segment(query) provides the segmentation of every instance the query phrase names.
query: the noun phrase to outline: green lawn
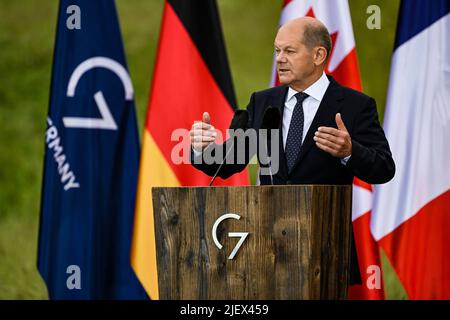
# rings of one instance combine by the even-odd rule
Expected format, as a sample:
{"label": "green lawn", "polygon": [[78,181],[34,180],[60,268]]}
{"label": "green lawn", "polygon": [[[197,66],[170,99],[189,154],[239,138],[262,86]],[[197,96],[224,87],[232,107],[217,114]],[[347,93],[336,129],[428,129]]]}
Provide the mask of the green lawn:
{"label": "green lawn", "polygon": [[[58,1],[41,1],[31,0],[11,1],[5,0],[0,3],[0,124],[1,147],[0,152],[0,299],[44,299],[48,297],[43,282],[36,270],[37,241],[43,161],[45,121],[48,107],[51,67],[55,33]],[[281,0],[256,0],[250,1],[218,0],[222,21],[239,106],[245,107],[251,92],[267,87],[270,77],[272,59],[273,41],[280,14]],[[353,21],[364,91],[377,99],[381,117],[384,108],[399,0],[350,0]],[[162,0],[117,0],[117,4],[129,67],[135,90],[139,128],[142,133],[163,5]],[[384,257],[385,276],[388,298],[401,299],[406,297],[386,259]],[[366,26],[366,7],[372,4],[380,5],[382,15],[382,30],[368,30]]]}

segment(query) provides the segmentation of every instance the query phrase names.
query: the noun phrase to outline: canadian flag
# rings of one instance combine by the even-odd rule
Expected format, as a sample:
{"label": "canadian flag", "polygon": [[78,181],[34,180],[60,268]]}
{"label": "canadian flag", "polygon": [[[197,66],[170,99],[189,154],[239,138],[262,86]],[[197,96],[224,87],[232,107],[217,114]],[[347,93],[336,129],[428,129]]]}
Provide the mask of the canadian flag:
{"label": "canadian flag", "polygon": [[450,299],[450,99],[450,0],[427,1],[409,0],[401,3],[395,44],[391,67],[390,81],[384,123],[385,133],[391,147],[394,160],[396,164],[396,175],[389,183],[375,187],[373,214],[371,229],[377,241],[385,251],[391,262],[410,299]]}
{"label": "canadian flag", "polygon": [[[332,47],[325,71],[332,76],[341,84],[352,88],[361,91],[361,83],[359,72],[350,12],[347,0],[326,1],[322,0],[284,0],[280,22],[280,26],[293,19],[304,16],[315,17],[325,24],[330,33],[332,41]],[[384,291],[382,282],[379,249],[370,230],[372,195],[372,186],[355,178],[353,189],[353,201],[352,214],[353,228],[359,263],[362,285],[354,285],[349,287],[349,299],[384,299]],[[274,59],[271,84],[275,86],[279,84]]]}

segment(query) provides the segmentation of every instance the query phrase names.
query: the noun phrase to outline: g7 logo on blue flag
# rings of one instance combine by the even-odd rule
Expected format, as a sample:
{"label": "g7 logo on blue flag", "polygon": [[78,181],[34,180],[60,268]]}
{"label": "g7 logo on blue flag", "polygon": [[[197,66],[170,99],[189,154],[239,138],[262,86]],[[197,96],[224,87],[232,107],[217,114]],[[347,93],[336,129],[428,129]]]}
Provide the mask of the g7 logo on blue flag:
{"label": "g7 logo on blue flag", "polygon": [[[87,72],[95,68],[105,68],[115,73],[121,81],[125,90],[125,100],[130,101],[133,99],[133,89],[130,77],[126,69],[116,61],[106,57],[92,57],[79,64],[72,74],[68,83],[67,92],[67,97],[74,97],[77,84],[82,76]],[[102,118],[67,117],[63,117],[63,122],[65,127],[70,128],[98,129],[111,130],[117,130],[117,125],[111,113],[102,91],[99,91],[94,94],[94,98]]]}
{"label": "g7 logo on blue flag", "polygon": [[145,292],[133,271],[129,261],[139,162],[139,138],[136,119],[133,88],[126,62],[114,0],[60,0],[57,33],[54,54],[50,102],[45,139],[46,144],[39,239],[39,270],[46,283],[50,299],[98,299],[102,300],[129,299],[147,299]]}

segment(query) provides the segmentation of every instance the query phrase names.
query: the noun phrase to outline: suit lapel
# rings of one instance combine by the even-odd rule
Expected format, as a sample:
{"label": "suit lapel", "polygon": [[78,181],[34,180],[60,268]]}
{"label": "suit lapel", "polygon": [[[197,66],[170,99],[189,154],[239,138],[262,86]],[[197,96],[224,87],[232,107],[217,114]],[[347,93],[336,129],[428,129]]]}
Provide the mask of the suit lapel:
{"label": "suit lapel", "polygon": [[271,98],[270,105],[273,107],[277,107],[280,113],[279,134],[279,175],[283,177],[286,181],[288,175],[287,164],[284,150],[282,129],[283,115],[284,107],[285,103],[286,95],[288,91],[288,86],[279,86],[277,91],[275,91]]}
{"label": "suit lapel", "polygon": [[313,139],[315,133],[320,126],[332,126],[336,127],[335,121],[335,117],[336,113],[340,110],[341,106],[341,102],[343,98],[342,87],[330,76],[328,76],[330,83],[327,89],[316,114],[310,127],[307,133],[304,141],[299,152],[296,163],[294,166],[293,171],[294,171],[296,167],[303,159],[307,153],[315,143]]}

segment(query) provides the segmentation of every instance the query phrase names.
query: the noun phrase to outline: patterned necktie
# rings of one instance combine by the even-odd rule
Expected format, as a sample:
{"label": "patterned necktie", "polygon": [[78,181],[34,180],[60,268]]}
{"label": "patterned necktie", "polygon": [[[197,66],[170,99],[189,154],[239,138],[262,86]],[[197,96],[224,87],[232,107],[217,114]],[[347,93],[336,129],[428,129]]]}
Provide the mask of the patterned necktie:
{"label": "patterned necktie", "polygon": [[297,102],[294,108],[289,128],[286,144],[285,150],[288,168],[288,173],[290,174],[294,166],[301,147],[303,135],[304,122],[303,101],[310,95],[300,92],[295,95]]}

